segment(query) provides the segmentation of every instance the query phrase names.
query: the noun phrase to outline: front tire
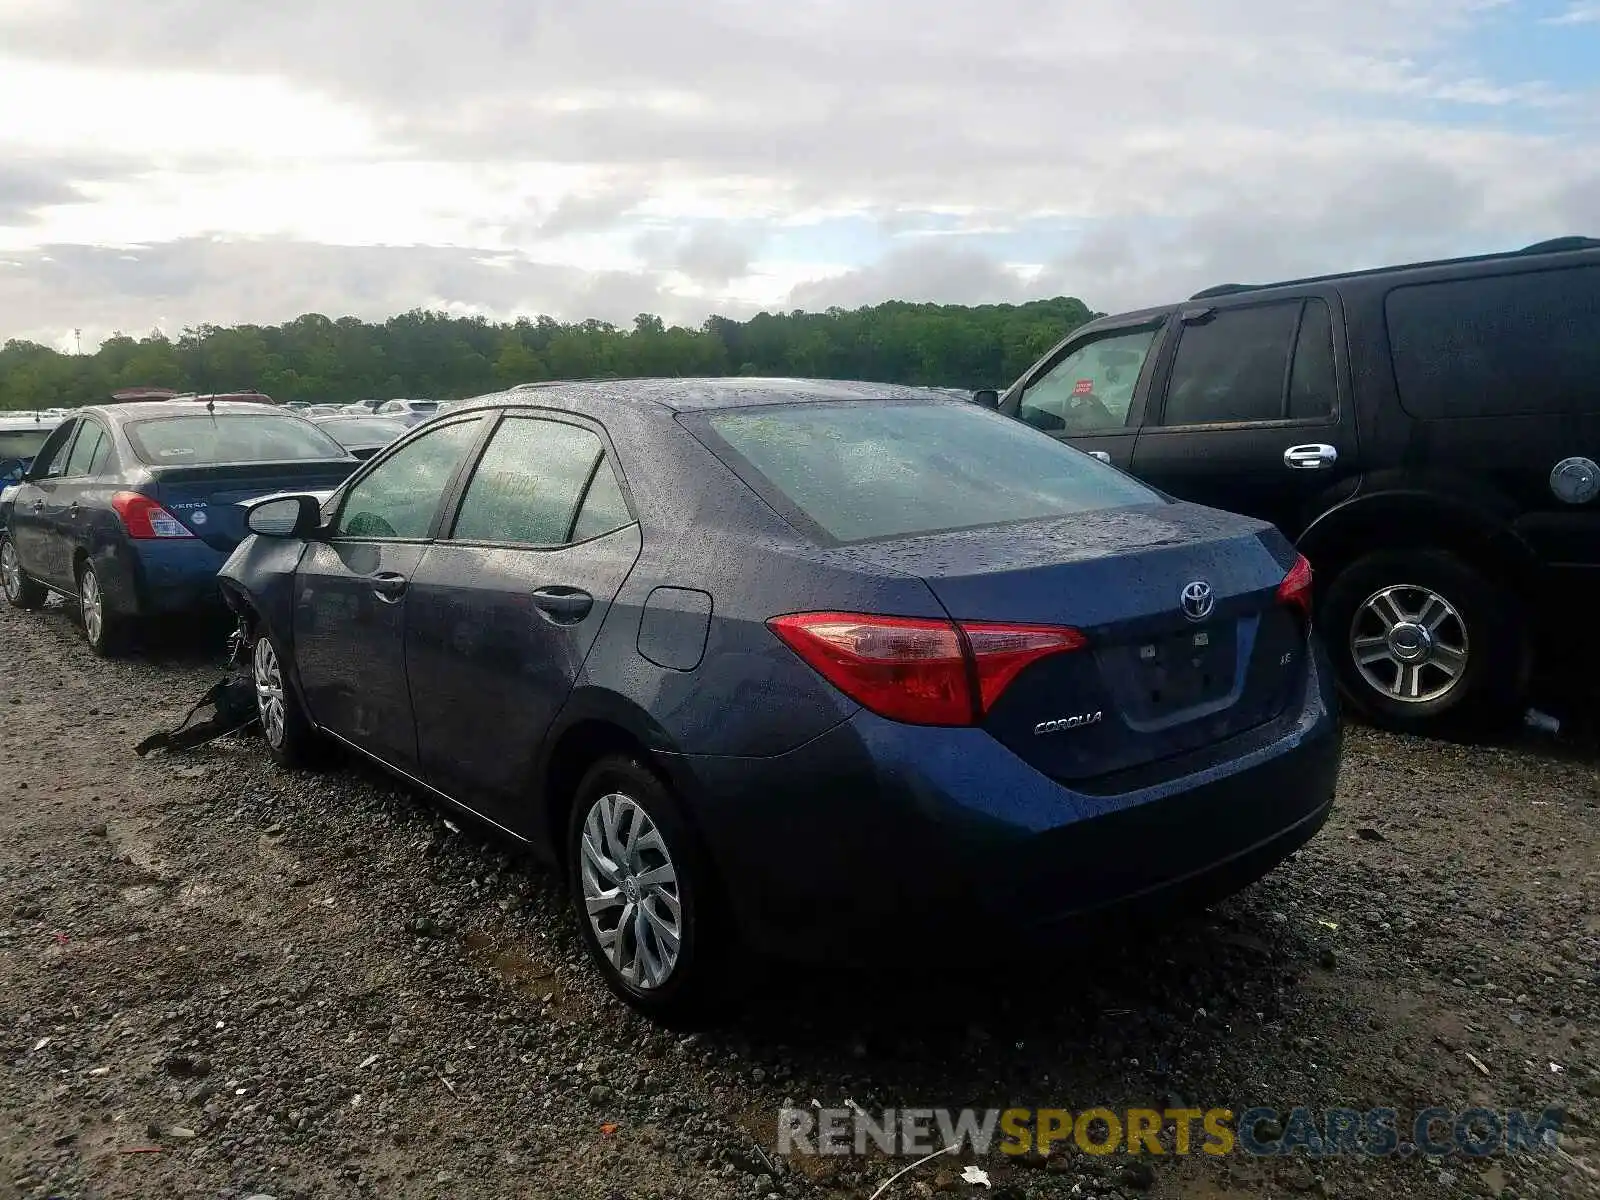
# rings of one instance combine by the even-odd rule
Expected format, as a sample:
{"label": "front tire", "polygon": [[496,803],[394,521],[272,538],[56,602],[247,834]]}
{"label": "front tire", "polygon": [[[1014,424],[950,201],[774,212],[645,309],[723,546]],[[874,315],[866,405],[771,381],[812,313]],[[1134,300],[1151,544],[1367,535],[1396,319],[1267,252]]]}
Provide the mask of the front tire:
{"label": "front tire", "polygon": [[729,948],[707,861],[677,799],[663,781],[632,757],[618,755],[602,759],[589,770],[578,788],[569,818],[566,859],[570,892],[584,944],[608,988],[629,1006],[663,1025],[688,1028],[702,1024],[720,1010],[727,997],[722,968]]}
{"label": "front tire", "polygon": [[268,633],[262,632],[256,639],[252,649],[252,674],[260,723],[269,754],[278,765],[291,769],[311,766],[316,758],[316,735],[288,681],[281,652]]}
{"label": "front tire", "polygon": [[79,569],[77,580],[80,612],[85,639],[92,652],[103,659],[119,656],[127,647],[131,623],[128,617],[113,611],[93,563],[85,562]]}
{"label": "front tire", "polygon": [[1515,596],[1455,555],[1442,550],[1376,551],[1340,570],[1325,594],[1318,617],[1346,699],[1369,723],[1394,731],[1428,736],[1469,737],[1491,732],[1515,718],[1525,700],[1530,652],[1526,618]]}
{"label": "front tire", "polygon": [[11,607],[22,610],[35,610],[42,606],[47,596],[47,590],[29,578],[23,573],[15,546],[9,535],[0,535],[0,582]]}

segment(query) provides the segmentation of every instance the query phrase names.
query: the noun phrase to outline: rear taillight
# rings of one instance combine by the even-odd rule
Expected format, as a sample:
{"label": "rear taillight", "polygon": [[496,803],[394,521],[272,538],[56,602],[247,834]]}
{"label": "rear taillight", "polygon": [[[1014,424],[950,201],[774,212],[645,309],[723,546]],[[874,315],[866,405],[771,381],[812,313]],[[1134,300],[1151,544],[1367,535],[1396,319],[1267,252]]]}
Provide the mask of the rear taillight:
{"label": "rear taillight", "polygon": [[1071,628],[824,612],[785,615],[767,622],[775,634],[833,685],[871,711],[894,720],[922,725],[963,726],[979,723],[1020,671],[1043,657],[1077,649],[1086,643],[1083,633]]}
{"label": "rear taillight", "polygon": [[1276,590],[1279,603],[1299,610],[1303,618],[1309,622],[1312,614],[1312,595],[1313,571],[1307,559],[1301,554]]}
{"label": "rear taillight", "polygon": [[114,494],[111,501],[130,539],[190,538],[194,534],[151,498],[138,493],[122,491]]}

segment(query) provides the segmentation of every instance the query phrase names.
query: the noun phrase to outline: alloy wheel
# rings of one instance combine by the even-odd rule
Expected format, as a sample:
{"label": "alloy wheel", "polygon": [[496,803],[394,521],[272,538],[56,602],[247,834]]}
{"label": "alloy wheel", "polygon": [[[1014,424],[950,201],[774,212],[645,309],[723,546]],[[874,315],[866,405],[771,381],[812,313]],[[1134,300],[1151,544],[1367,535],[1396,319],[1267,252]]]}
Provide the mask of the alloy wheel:
{"label": "alloy wheel", "polygon": [[580,873],[587,919],[607,962],[625,984],[642,991],[657,989],[670,979],[679,961],[682,938],[682,911],[676,869],[661,833],[643,807],[625,795],[613,792],[600,796],[589,809],[582,828]]}
{"label": "alloy wheel", "polygon": [[102,640],[105,624],[104,601],[97,577],[92,569],[86,568],[82,574],[80,582],[80,607],[85,633],[91,645],[99,646]]}
{"label": "alloy wheel", "polygon": [[1417,704],[1439,700],[1461,684],[1470,657],[1467,625],[1457,609],[1438,593],[1422,585],[1404,584],[1387,586],[1373,593],[1357,608],[1349,634],[1349,649],[1358,671],[1368,686],[1398,702]]}
{"label": "alloy wheel", "polygon": [[281,671],[275,651],[269,639],[263,636],[256,641],[253,656],[254,680],[259,712],[264,732],[270,744],[275,747],[283,745],[286,728],[285,698]]}
{"label": "alloy wheel", "polygon": [[14,545],[10,540],[0,542],[0,586],[4,587],[5,594],[13,603],[20,598],[22,587],[22,575],[18,558]]}

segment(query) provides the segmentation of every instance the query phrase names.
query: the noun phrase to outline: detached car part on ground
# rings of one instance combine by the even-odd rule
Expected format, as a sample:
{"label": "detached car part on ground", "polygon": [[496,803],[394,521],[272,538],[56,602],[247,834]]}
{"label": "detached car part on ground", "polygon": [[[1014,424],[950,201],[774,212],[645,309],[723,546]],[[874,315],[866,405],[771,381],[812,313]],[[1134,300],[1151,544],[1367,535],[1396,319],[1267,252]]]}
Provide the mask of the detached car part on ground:
{"label": "detached car part on ground", "polygon": [[929,938],[1008,953],[1035,953],[1056,934],[1224,895],[1264,874],[1318,831],[1333,800],[1340,740],[1332,677],[1310,625],[1311,573],[1281,535],[1263,522],[1176,502],[1018,423],[920,389],[800,381],[666,380],[576,384],[496,395],[419,426],[366,464],[333,496],[282,496],[249,508],[249,537],[220,570],[221,587],[245,626],[266,746],[280,763],[299,766],[338,742],[529,844],[565,869],[587,948],[615,994],[664,1021],[691,1018],[724,1000],[737,945],[782,958],[881,965],[924,955]]}
{"label": "detached car part on ground", "polygon": [[1098,319],[1065,338],[1001,396],[975,397],[1177,496],[1267,519],[1291,536],[1320,573],[1318,617],[1346,696],[1366,717],[1393,730],[1476,735],[1521,714],[1535,656],[1562,666],[1600,649],[1591,616],[1600,598],[1600,241],[1574,237],[1514,252],[1253,287],[1226,286],[1199,293],[1188,302]]}
{"label": "detached car part on ground", "polygon": [[51,590],[79,601],[86,639],[97,654],[114,654],[123,648],[138,621],[151,616],[223,610],[214,575],[245,534],[241,500],[285,490],[333,489],[358,465],[335,440],[292,412],[257,404],[174,402],[134,402],[81,409],[54,430],[22,480],[0,500],[0,582],[12,607],[38,608]]}

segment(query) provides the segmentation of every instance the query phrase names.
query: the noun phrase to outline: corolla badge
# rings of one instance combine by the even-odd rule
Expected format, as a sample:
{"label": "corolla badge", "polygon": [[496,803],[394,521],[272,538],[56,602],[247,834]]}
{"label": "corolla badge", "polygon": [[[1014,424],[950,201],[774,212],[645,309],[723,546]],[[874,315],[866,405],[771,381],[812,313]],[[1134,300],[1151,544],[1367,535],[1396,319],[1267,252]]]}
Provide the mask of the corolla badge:
{"label": "corolla badge", "polygon": [[1200,621],[1209,616],[1213,610],[1215,601],[1213,590],[1205,580],[1193,580],[1183,588],[1180,596],[1182,609],[1186,617],[1192,621]]}
{"label": "corolla badge", "polygon": [[1076,729],[1100,723],[1104,716],[1103,710],[1041,722],[1036,725],[1033,731],[1035,735],[1041,735]]}
{"label": "corolla badge", "polygon": [[1582,457],[1569,457],[1556,464],[1551,473],[1549,484],[1554,495],[1563,502],[1571,504],[1586,504],[1600,495],[1600,467],[1594,460]]}

